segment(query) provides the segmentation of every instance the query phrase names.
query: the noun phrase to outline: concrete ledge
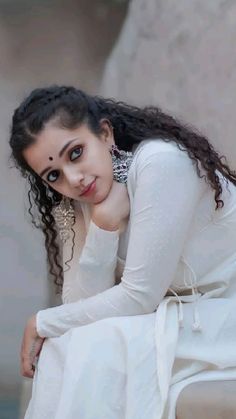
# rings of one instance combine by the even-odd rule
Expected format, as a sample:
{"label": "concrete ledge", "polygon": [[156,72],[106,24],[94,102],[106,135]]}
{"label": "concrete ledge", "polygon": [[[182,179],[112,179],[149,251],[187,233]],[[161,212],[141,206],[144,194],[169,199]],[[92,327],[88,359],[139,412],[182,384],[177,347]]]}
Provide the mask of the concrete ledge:
{"label": "concrete ledge", "polygon": [[188,385],[180,394],[177,404],[176,419],[232,419],[236,418],[236,381],[214,381],[212,382],[201,382]]}
{"label": "concrete ledge", "polygon": [[[213,381],[211,382],[201,382],[188,385],[180,394],[177,404],[176,419],[232,419],[236,418],[236,381]],[[28,379],[23,379],[22,382],[21,401],[20,406],[20,413],[19,418],[23,419],[31,395],[32,387],[32,380]]]}

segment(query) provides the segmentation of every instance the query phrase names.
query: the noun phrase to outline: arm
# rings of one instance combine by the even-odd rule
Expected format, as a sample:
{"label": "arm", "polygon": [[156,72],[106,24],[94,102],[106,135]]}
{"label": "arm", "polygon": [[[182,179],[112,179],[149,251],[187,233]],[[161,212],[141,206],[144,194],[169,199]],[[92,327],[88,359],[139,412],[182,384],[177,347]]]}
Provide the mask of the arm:
{"label": "arm", "polygon": [[182,250],[195,209],[197,203],[206,186],[205,181],[199,178],[192,161],[184,151],[176,151],[156,152],[138,160],[137,165],[136,187],[133,206],[131,210],[131,229],[125,269],[120,284],[85,300],[41,311],[37,315],[37,329],[40,336],[45,337],[59,336],[71,328],[109,317],[144,314],[154,312],[173,280]]}
{"label": "arm", "polygon": [[[80,207],[75,212],[76,220],[74,227],[75,234],[73,258],[69,263],[69,270],[67,262],[71,259],[72,240],[67,241],[63,247],[63,264],[66,269],[64,273],[63,293],[62,297],[64,302],[77,301],[81,301],[89,296],[97,294],[114,285],[114,271],[116,265],[119,231],[106,231],[100,228],[92,222],[90,223],[87,235],[86,233],[84,217]],[[35,363],[43,344],[44,338],[38,336],[36,325],[36,316],[32,316],[27,323],[25,329],[21,349],[21,372],[23,376],[31,378],[34,376],[35,367]]]}
{"label": "arm", "polygon": [[74,244],[74,255],[72,261],[67,264],[70,266],[69,270],[65,262],[71,259],[72,240],[67,241],[63,248],[63,262],[65,271],[64,273],[63,296],[62,294],[63,303],[67,303],[84,299],[97,294],[113,286],[115,282],[115,270],[117,258],[117,254],[119,239],[119,231],[107,231],[100,228],[91,220],[87,234],[86,233],[84,217],[80,207],[75,211],[76,219],[74,227],[75,235]]}

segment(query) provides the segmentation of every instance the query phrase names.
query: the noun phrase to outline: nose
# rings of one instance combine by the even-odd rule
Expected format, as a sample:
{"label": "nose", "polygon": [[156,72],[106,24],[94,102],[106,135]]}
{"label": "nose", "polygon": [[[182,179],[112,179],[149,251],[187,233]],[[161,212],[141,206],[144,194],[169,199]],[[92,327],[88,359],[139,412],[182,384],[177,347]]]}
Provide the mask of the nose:
{"label": "nose", "polygon": [[71,168],[71,167],[69,168],[64,170],[64,175],[66,179],[69,186],[74,187],[80,187],[81,183],[82,182],[83,182],[84,177],[82,173],[78,170],[78,166],[77,168]]}

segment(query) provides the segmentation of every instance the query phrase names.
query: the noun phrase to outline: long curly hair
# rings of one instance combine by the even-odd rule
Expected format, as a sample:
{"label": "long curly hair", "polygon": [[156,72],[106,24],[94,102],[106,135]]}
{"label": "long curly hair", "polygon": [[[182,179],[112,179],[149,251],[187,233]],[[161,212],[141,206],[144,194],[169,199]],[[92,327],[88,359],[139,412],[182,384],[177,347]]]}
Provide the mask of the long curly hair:
{"label": "long curly hair", "polygon": [[[32,217],[32,221],[35,226],[41,228],[44,234],[50,272],[54,277],[57,290],[61,291],[63,280],[63,272],[59,240],[52,209],[61,201],[62,196],[43,181],[28,165],[23,156],[23,151],[37,140],[37,136],[44,127],[46,123],[55,118],[61,128],[74,129],[85,122],[94,134],[100,134],[100,122],[103,117],[109,120],[113,128],[115,142],[120,149],[131,151],[134,144],[153,137],[176,143],[179,148],[187,153],[194,163],[199,177],[204,177],[214,191],[214,197],[216,204],[216,210],[225,204],[221,198],[222,188],[218,174],[219,172],[227,179],[236,185],[236,172],[230,169],[225,158],[217,153],[206,137],[202,136],[198,131],[164,112],[159,108],[155,106],[140,107],[132,106],[122,102],[97,96],[92,96],[74,87],[54,85],[46,88],[37,88],[25,99],[15,111],[12,120],[10,143],[12,151],[11,157],[23,176],[28,179],[30,188],[28,194],[30,207],[29,212]],[[200,170],[202,166],[204,173]]]}

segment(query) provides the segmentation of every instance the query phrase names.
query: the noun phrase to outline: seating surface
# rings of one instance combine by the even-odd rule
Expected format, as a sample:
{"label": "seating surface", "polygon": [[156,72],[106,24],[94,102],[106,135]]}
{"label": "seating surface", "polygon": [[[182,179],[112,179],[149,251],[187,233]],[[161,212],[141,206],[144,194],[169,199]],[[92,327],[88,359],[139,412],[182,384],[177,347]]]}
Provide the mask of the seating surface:
{"label": "seating surface", "polygon": [[213,381],[211,382],[200,382],[191,384],[184,388],[180,394],[177,402],[176,419],[236,419],[236,381]]}

